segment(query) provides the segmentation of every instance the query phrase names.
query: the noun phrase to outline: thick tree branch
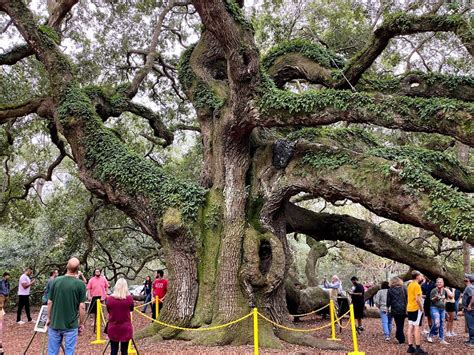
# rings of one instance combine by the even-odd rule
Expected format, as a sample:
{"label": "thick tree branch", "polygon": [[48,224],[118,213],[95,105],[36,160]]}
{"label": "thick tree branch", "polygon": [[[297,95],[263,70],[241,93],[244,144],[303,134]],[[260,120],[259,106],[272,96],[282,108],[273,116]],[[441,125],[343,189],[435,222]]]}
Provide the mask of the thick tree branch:
{"label": "thick tree branch", "polygon": [[383,257],[402,263],[419,270],[431,278],[443,277],[448,285],[460,288],[462,287],[462,273],[456,270],[448,268],[440,263],[434,258],[426,255],[387,233],[377,226],[366,221],[355,218],[347,215],[343,215],[323,213],[317,213],[300,207],[290,203],[285,204],[285,214],[287,221],[288,232],[296,232],[303,233],[313,238],[318,241],[326,240],[337,241],[343,241],[362,249]]}
{"label": "thick tree branch", "polygon": [[206,29],[211,32],[220,44],[223,49],[228,62],[230,83],[231,87],[235,84],[239,86],[243,83],[258,82],[259,62],[259,55],[251,31],[251,25],[246,19],[241,9],[233,7],[230,2],[218,0],[196,0],[191,1],[197,10]]}
{"label": "thick tree branch", "polygon": [[57,33],[61,33],[61,26],[65,18],[70,12],[75,4],[79,3],[79,0],[65,0],[53,1],[49,0],[48,3],[48,10],[49,14],[48,25],[55,29]]}
{"label": "thick tree branch", "polygon": [[432,14],[417,16],[401,13],[397,13],[388,18],[374,33],[368,45],[351,60],[344,70],[344,77],[334,86],[337,88],[350,88],[350,85],[355,86],[363,74],[372,64],[387,46],[391,38],[398,36],[407,35],[424,32],[453,32],[457,34],[463,42],[470,53],[474,56],[474,42],[468,29],[469,23],[459,15],[432,15]]}
{"label": "thick tree branch", "polygon": [[399,156],[396,161],[384,159],[377,156],[388,156],[376,150],[371,154],[358,153],[348,150],[322,144],[308,143],[303,141],[297,143],[294,149],[292,158],[284,170],[272,166],[273,147],[267,147],[255,156],[254,160],[259,162],[261,169],[256,175],[267,195],[267,202],[262,211],[264,223],[270,223],[280,206],[292,196],[303,191],[325,199],[331,202],[346,198],[354,202],[359,203],[378,215],[402,223],[406,223],[432,231],[439,236],[457,240],[466,240],[474,243],[474,204],[468,196],[444,184],[430,175],[427,160],[404,156]]}
{"label": "thick tree branch", "polygon": [[[46,24],[51,27],[61,36],[61,26],[65,18],[69,13],[74,5],[78,3],[80,0],[63,0],[59,1],[48,1],[48,11],[50,15]],[[8,52],[0,54],[0,65],[12,65],[25,58],[34,54],[35,53],[32,47],[26,44],[24,45],[20,45],[15,47]]]}
{"label": "thick tree branch", "polygon": [[51,98],[45,97],[33,99],[32,100],[17,104],[5,105],[0,105],[0,125],[8,122],[14,119],[18,118],[23,117],[29,114],[36,113],[44,117],[52,117],[53,111],[53,103]]}
{"label": "thick tree branch", "polygon": [[326,125],[342,121],[354,123],[368,123],[389,128],[400,129],[407,131],[435,133],[451,136],[470,146],[474,146],[473,118],[474,104],[448,99],[428,99],[380,95],[365,93],[355,93],[345,90],[310,90],[300,94],[274,88],[268,88],[260,101],[260,116],[256,122],[257,126],[269,127],[280,126],[315,126]]}
{"label": "thick tree branch", "polygon": [[363,76],[356,87],[359,90],[371,92],[376,92],[388,95],[416,96],[423,97],[440,97],[451,98],[470,102],[474,101],[474,78],[469,76],[457,76],[445,75],[431,72],[427,74],[417,71],[408,72],[398,77],[368,76]]}
{"label": "thick tree branch", "polygon": [[3,53],[0,54],[0,65],[12,65],[25,58],[34,54],[34,52],[29,46],[25,45],[19,45],[10,50],[10,51]]}
{"label": "thick tree branch", "polygon": [[162,121],[160,116],[156,113],[144,106],[134,103],[130,102],[127,107],[127,111],[142,117],[148,120],[150,126],[153,130],[155,136],[164,139],[165,143],[164,147],[173,143],[174,137],[173,133],[169,130],[166,127]]}
{"label": "thick tree branch", "polygon": [[326,87],[331,87],[333,80],[331,74],[331,70],[327,68],[299,53],[286,53],[286,54],[279,56],[268,69],[268,73],[274,81],[277,87],[281,88],[288,82],[295,79],[303,79],[312,83],[324,85]]}

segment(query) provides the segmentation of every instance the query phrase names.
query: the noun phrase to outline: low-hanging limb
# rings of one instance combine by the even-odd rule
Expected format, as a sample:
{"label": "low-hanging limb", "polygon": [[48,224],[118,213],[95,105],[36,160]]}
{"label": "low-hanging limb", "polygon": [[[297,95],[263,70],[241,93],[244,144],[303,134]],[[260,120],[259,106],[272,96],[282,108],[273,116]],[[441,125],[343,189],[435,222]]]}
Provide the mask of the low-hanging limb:
{"label": "low-hanging limb", "polygon": [[378,215],[403,223],[407,223],[432,231],[440,236],[456,240],[464,240],[474,242],[474,204],[470,197],[435,179],[426,168],[427,164],[412,157],[390,160],[367,153],[363,154],[331,146],[301,141],[295,145],[292,158],[284,170],[272,167],[272,145],[258,152],[254,158],[262,168],[256,175],[262,184],[268,198],[262,210],[262,219],[270,223],[281,204],[292,196],[303,191],[330,201],[335,201],[347,198],[364,206]]}
{"label": "low-hanging limb", "polygon": [[463,287],[462,281],[463,277],[462,273],[454,269],[448,267],[438,262],[435,258],[424,254],[384,231],[379,227],[369,222],[346,215],[342,215],[325,213],[317,213],[287,202],[285,206],[285,214],[288,225],[288,232],[296,232],[303,233],[313,238],[318,241],[326,240],[339,241],[343,241],[362,249],[398,262],[406,264],[414,268],[419,270],[433,279],[437,277],[443,277],[448,285],[459,288]]}

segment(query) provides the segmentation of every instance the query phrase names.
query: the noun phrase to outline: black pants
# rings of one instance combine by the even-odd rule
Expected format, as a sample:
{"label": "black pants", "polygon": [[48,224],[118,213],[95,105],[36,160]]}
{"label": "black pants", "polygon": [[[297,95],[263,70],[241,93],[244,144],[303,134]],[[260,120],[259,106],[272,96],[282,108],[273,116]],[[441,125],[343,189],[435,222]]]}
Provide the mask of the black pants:
{"label": "black pants", "polygon": [[88,312],[90,314],[96,314],[97,312],[97,300],[101,300],[101,296],[95,296],[93,297],[92,297]]}
{"label": "black pants", "polygon": [[128,343],[130,342],[120,342],[110,341],[111,349],[111,355],[117,355],[119,350],[119,345],[120,343],[120,347],[121,355],[127,355],[128,351]]}
{"label": "black pants", "polygon": [[21,321],[21,314],[24,306],[28,321],[31,321],[32,319],[30,313],[29,295],[19,295],[19,300],[17,314],[17,322]]}
{"label": "black pants", "polygon": [[395,336],[399,343],[401,344],[405,342],[404,327],[405,315],[392,315],[396,325],[396,334]]}
{"label": "black pants", "polygon": [[[156,312],[155,303],[153,303],[152,305],[151,303],[152,309],[152,317],[153,319],[157,319],[156,316]],[[160,312],[163,307],[163,303],[161,302],[159,302],[159,310]]]}

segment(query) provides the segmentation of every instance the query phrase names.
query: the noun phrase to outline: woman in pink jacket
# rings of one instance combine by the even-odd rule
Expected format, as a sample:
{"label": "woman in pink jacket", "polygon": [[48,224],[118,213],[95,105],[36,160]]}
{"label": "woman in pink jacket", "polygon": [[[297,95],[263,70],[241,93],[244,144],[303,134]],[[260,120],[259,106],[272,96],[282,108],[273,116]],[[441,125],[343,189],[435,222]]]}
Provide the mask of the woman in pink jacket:
{"label": "woman in pink jacket", "polygon": [[111,346],[111,355],[117,355],[120,346],[121,355],[126,355],[129,341],[133,338],[133,329],[130,312],[132,312],[134,306],[133,299],[128,290],[127,280],[120,278],[115,285],[113,294],[107,298],[106,305],[108,312],[108,325],[107,332]]}

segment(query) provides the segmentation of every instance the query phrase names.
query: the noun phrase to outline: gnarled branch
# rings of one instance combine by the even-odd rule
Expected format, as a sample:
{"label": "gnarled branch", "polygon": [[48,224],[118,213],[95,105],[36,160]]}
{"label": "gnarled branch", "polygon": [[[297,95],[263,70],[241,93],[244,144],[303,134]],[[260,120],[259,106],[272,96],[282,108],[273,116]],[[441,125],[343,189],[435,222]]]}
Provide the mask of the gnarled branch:
{"label": "gnarled branch", "polygon": [[337,88],[350,88],[350,85],[355,86],[363,74],[372,64],[387,46],[391,38],[403,35],[407,35],[424,32],[453,32],[457,34],[463,42],[471,55],[474,54],[474,42],[468,30],[469,23],[459,15],[436,15],[430,14],[419,16],[411,15],[403,13],[396,13],[389,17],[374,33],[368,45],[351,60],[344,70],[344,77],[334,86]]}
{"label": "gnarled branch", "polygon": [[270,147],[266,147],[256,155],[254,159],[261,162],[261,170],[256,175],[266,191],[267,201],[263,209],[263,221],[269,223],[282,204],[292,196],[303,191],[332,202],[346,198],[361,204],[378,215],[402,223],[406,223],[432,231],[437,235],[455,240],[465,240],[474,243],[474,203],[468,196],[444,184],[433,177],[426,161],[405,156],[390,160],[379,157],[388,155],[379,154],[375,151],[371,154],[355,152],[328,145],[301,141],[296,144],[291,160],[284,170],[272,166]]}

